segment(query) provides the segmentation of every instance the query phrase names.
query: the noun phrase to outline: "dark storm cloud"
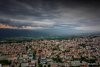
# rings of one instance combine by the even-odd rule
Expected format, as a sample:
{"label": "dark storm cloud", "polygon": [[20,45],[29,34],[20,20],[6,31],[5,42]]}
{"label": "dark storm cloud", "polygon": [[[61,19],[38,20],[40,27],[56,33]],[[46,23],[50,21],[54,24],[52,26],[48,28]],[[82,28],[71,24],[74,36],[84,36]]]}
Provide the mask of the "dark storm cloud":
{"label": "dark storm cloud", "polygon": [[8,19],[5,20],[1,19],[0,22],[1,24],[6,25],[13,26],[20,27],[24,25],[25,26],[31,26],[31,23],[21,23],[17,21],[16,22],[9,19],[7,20]]}
{"label": "dark storm cloud", "polygon": [[20,28],[25,27],[29,27],[33,28],[35,27],[39,28],[37,27],[44,28],[49,28],[47,27],[52,28],[65,27],[65,29],[72,28],[76,30],[92,30],[90,29],[94,28],[93,31],[96,30],[100,31],[99,28],[100,24],[99,20],[100,22],[100,5],[98,1],[94,0],[87,0],[89,1],[85,0],[0,0],[0,24],[2,24],[16,27]]}
{"label": "dark storm cloud", "polygon": [[[53,16],[54,11],[53,10],[53,6],[52,5],[54,4],[49,4],[49,2],[45,2],[45,0],[42,4],[42,0],[41,1],[41,2],[34,0],[25,0],[23,1],[19,0],[21,1],[17,0],[8,0],[4,1],[2,0],[0,5],[1,7],[0,8],[0,12],[8,15],[16,15],[14,16],[19,15],[21,15],[28,16],[26,15],[30,16],[42,18],[44,18],[48,17],[48,18],[52,16]],[[48,14],[49,14],[49,16],[45,15]]]}

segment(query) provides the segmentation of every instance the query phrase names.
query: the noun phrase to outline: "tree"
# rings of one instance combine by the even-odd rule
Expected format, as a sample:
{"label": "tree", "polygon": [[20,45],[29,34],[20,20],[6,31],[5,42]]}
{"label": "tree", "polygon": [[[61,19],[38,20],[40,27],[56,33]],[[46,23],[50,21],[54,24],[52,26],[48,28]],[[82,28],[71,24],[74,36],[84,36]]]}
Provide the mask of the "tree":
{"label": "tree", "polygon": [[11,61],[5,60],[0,60],[0,64],[6,65],[10,65],[11,63]]}
{"label": "tree", "polygon": [[59,56],[58,54],[56,58],[52,58],[54,61],[58,63],[58,62],[62,63],[62,60]]}
{"label": "tree", "polygon": [[33,59],[37,58],[36,57],[36,51],[33,51]]}

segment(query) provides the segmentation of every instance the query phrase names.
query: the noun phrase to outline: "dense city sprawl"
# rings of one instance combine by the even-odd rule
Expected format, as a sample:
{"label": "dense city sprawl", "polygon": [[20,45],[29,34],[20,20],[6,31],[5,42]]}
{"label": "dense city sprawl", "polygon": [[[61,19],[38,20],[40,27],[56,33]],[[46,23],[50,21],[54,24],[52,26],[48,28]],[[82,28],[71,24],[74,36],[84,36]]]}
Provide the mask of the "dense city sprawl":
{"label": "dense city sprawl", "polygon": [[65,40],[34,40],[30,42],[13,43],[4,43],[0,44],[0,64],[1,66],[16,67],[100,67],[100,37],[91,37],[93,38],[87,37],[80,38],[82,37],[78,38],[76,38]]}

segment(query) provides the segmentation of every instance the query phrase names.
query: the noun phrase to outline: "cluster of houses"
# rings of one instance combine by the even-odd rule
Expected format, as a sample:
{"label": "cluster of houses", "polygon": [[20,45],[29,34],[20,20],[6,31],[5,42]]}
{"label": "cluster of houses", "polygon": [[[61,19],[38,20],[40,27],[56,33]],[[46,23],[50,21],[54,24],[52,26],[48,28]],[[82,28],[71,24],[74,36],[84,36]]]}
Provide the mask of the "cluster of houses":
{"label": "cluster of houses", "polygon": [[13,43],[6,43],[0,44],[0,61],[3,60],[7,60],[11,63],[9,64],[4,64],[0,63],[0,67],[71,67],[69,66],[76,67],[100,67],[100,37],[94,37],[92,38],[86,37],[82,38],[77,38],[66,40],[37,40],[29,42]]}

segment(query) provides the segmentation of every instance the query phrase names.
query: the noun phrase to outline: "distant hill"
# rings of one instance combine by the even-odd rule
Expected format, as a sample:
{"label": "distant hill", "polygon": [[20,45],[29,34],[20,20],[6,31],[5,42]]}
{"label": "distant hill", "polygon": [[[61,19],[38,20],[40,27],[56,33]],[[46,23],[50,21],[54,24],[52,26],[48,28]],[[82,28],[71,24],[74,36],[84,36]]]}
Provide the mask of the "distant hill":
{"label": "distant hill", "polygon": [[42,30],[25,30],[19,29],[21,30],[15,29],[0,29],[0,40],[11,39],[46,39],[44,38],[49,39],[56,39],[69,38],[71,36],[83,36],[96,35],[100,35],[100,33],[99,32],[89,33],[78,33],[74,32],[76,33],[71,33],[71,31],[65,32],[67,31],[63,32],[59,32],[56,30],[50,30],[46,29]]}

